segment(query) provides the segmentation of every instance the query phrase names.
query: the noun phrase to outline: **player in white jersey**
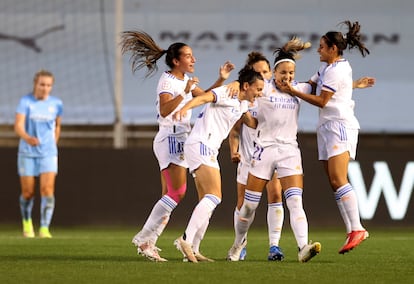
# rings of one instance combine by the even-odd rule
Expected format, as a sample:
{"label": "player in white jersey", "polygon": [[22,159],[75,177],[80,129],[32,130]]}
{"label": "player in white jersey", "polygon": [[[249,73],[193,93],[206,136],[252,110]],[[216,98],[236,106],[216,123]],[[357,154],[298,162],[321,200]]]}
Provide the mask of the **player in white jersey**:
{"label": "player in white jersey", "polygon": [[63,106],[62,101],[58,98],[50,95],[54,82],[54,77],[51,72],[44,70],[40,70],[35,74],[33,84],[33,92],[21,98],[16,110],[16,114],[14,127],[15,131],[20,138],[18,152],[18,173],[20,177],[21,193],[19,200],[22,217],[23,229],[23,233],[24,237],[32,238],[35,237],[32,221],[32,210],[34,201],[36,178],[39,176],[41,201],[40,208],[40,221],[39,236],[42,238],[52,238],[49,228],[55,207],[55,181],[58,169],[58,156],[57,143],[60,137],[61,123],[61,118],[63,111]]}
{"label": "player in white jersey", "polygon": [[[238,163],[237,172],[237,203],[234,212],[234,227],[236,228],[239,221],[239,211],[243,203],[251,159],[254,149],[254,139],[256,131],[243,123],[240,119],[234,126],[230,132],[229,137],[229,143],[231,159],[234,163]],[[279,261],[283,259],[284,255],[279,245],[284,218],[284,209],[282,199],[282,191],[280,182],[277,178],[277,171],[266,186],[268,207],[267,212],[267,218],[269,241],[269,252],[267,257],[269,261]],[[249,53],[245,64],[250,66],[257,72],[261,74],[264,79],[265,84],[263,93],[266,94],[267,88],[271,88],[272,82],[272,73],[269,61],[262,53],[255,51]],[[257,100],[255,104],[250,107],[249,110],[253,117],[257,117]],[[244,260],[248,251],[244,248],[240,255],[240,260]],[[253,223],[254,217],[254,213],[248,221]]]}
{"label": "player in white jersey", "polygon": [[303,173],[301,155],[297,141],[298,116],[300,100],[279,90],[276,85],[276,81],[290,81],[295,88],[305,92],[310,92],[310,85],[306,83],[301,84],[294,81],[295,69],[295,59],[298,51],[310,47],[310,43],[303,43],[299,38],[294,38],[280,48],[275,51],[276,56],[274,66],[274,79],[271,86],[262,97],[258,99],[258,113],[257,118],[258,122],[255,139],[255,148],[247,182],[243,204],[240,210],[238,223],[236,229],[236,238],[228,253],[228,260],[237,261],[242,250],[246,245],[246,241],[244,237],[250,226],[249,220],[256,210],[266,183],[271,179],[276,169],[282,186],[286,204],[289,210],[291,227],[295,237],[299,251],[298,260],[305,263],[321,251],[321,246],[320,242],[308,243],[308,224],[306,215],[304,211],[302,202],[303,184]]}
{"label": "player in white jersey", "polygon": [[[125,31],[122,35],[122,40],[121,44],[123,53],[131,52],[132,71],[147,67],[147,77],[157,70],[156,61],[165,54],[165,61],[170,70],[163,72],[157,86],[157,97],[156,101],[159,130],[153,141],[153,149],[159,164],[161,174],[162,196],[154,206],[143,227],[133,238],[132,242],[137,248],[138,253],[154,261],[167,261],[159,255],[156,243],[159,237],[168,223],[171,213],[182,199],[186,193],[187,162],[184,156],[184,144],[191,129],[190,121],[191,115],[191,110],[187,111],[187,116],[180,121],[173,121],[172,113],[180,109],[194,97],[205,93],[198,85],[198,77],[189,78],[188,73],[193,73],[196,60],[190,47],[186,44],[178,42],[172,44],[165,50],[159,47],[149,35],[141,31]],[[228,77],[234,66],[230,62],[226,62],[220,69],[220,77],[208,90],[221,85]],[[201,261],[206,259],[197,251],[197,256]]]}
{"label": "player in white jersey", "polygon": [[225,86],[214,89],[206,94],[193,99],[174,115],[179,120],[186,116],[187,110],[201,105],[206,104],[200,113],[189,136],[184,145],[185,151],[185,157],[189,166],[190,173],[192,173],[200,200],[194,209],[188,224],[183,235],[174,241],[177,248],[187,257],[189,262],[198,262],[198,260],[194,255],[195,240],[203,238],[208,226],[210,218],[216,207],[221,201],[222,197],[220,167],[217,159],[220,147],[223,141],[228,135],[234,124],[242,117],[245,124],[253,126],[254,120],[248,111],[248,105],[253,102],[255,98],[261,95],[264,84],[262,76],[250,67],[242,69],[239,73],[240,90],[237,96],[231,96]]}
{"label": "player in white jersey", "polygon": [[353,188],[348,179],[348,165],[350,159],[355,159],[359,127],[359,124],[354,114],[354,102],[352,98],[352,88],[362,88],[372,86],[376,81],[372,78],[363,78],[354,83],[352,77],[352,69],[348,61],[342,57],[345,49],[352,49],[357,47],[364,58],[369,51],[360,40],[360,26],[358,22],[342,22],[348,27],[348,31],[344,36],[341,32],[331,31],[321,37],[318,51],[322,65],[309,82],[315,90],[314,94],[308,94],[295,89],[287,82],[278,86],[293,95],[319,107],[319,121],[317,131],[317,137],[319,157],[323,164],[333,190],[338,207],[345,224],[347,232],[346,242],[339,251],[340,255],[348,252],[357,246],[368,237],[368,233],[362,225],[360,219],[357,197]]}

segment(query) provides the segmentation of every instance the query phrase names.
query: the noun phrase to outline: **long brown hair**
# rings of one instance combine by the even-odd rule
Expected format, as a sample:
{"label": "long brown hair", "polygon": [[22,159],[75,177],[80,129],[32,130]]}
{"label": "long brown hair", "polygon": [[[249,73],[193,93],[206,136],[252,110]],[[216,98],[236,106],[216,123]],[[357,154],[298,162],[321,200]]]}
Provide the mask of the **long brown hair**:
{"label": "long brown hair", "polygon": [[353,23],[347,20],[338,24],[340,25],[345,25],[348,27],[348,31],[344,36],[341,32],[335,31],[330,31],[325,34],[322,38],[324,38],[326,43],[329,47],[336,45],[338,49],[338,54],[343,56],[343,52],[347,47],[349,51],[350,50],[357,47],[363,57],[370,53],[369,51],[361,41],[361,37],[360,30],[361,27],[358,21]]}
{"label": "long brown hair", "polygon": [[286,43],[283,47],[279,48],[278,48],[272,53],[276,56],[274,62],[274,68],[280,60],[285,59],[289,59],[295,62],[300,56],[299,51],[312,47],[310,42],[303,42],[300,38],[296,37],[294,37]]}
{"label": "long brown hair", "polygon": [[123,54],[131,53],[130,60],[133,74],[140,69],[146,67],[147,69],[146,77],[150,76],[158,70],[157,62],[165,53],[166,55],[165,64],[171,68],[174,68],[173,59],[179,59],[181,52],[181,48],[188,45],[180,42],[177,42],[170,45],[167,50],[160,48],[150,35],[145,32],[136,30],[137,31],[125,31],[121,33],[121,49]]}

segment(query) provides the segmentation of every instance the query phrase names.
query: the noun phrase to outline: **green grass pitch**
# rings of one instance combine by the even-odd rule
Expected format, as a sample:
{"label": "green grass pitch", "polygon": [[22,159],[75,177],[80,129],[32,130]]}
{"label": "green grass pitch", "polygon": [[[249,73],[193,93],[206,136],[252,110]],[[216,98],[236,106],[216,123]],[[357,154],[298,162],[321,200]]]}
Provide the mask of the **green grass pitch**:
{"label": "green grass pitch", "polygon": [[281,262],[267,262],[268,239],[266,230],[254,229],[249,233],[247,260],[238,262],[225,262],[226,253],[233,241],[233,231],[225,229],[210,227],[202,244],[202,253],[216,260],[214,263],[183,263],[181,255],[173,245],[173,240],[182,233],[175,229],[167,228],[156,244],[163,250],[159,253],[170,261],[163,263],[156,263],[139,256],[131,243],[131,239],[138,228],[94,228],[52,228],[53,239],[24,239],[18,226],[0,226],[0,283],[163,283],[218,283],[222,284],[233,283],[341,283],[414,283],[414,228],[402,229],[371,229],[369,238],[348,254],[339,255],[337,251],[344,242],[344,231],[334,229],[313,229],[310,233],[310,239],[321,242],[323,251],[308,263],[298,263],[297,258],[297,249],[291,230],[284,230],[280,244],[285,254],[285,260]]}

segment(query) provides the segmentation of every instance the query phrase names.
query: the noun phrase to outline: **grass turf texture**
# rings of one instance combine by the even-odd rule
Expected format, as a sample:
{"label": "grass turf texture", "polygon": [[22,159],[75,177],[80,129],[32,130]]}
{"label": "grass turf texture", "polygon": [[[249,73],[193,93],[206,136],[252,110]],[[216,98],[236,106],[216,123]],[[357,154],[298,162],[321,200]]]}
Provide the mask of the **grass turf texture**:
{"label": "grass turf texture", "polygon": [[344,255],[339,255],[337,251],[343,243],[345,236],[343,230],[312,230],[309,238],[322,243],[322,252],[308,263],[298,263],[296,243],[290,230],[285,229],[280,244],[285,254],[285,260],[281,262],[267,262],[268,243],[266,230],[250,230],[247,259],[242,262],[226,262],[225,258],[233,240],[233,231],[210,227],[202,244],[202,253],[216,260],[214,263],[183,263],[181,255],[172,244],[175,238],[179,236],[181,231],[167,228],[157,244],[162,249],[161,256],[170,260],[165,263],[154,263],[136,254],[136,250],[131,243],[132,236],[136,233],[135,228],[52,228],[53,239],[23,239],[20,228],[0,226],[0,283],[171,283],[329,283],[414,283],[414,228],[406,229],[370,230],[370,237],[354,250]]}

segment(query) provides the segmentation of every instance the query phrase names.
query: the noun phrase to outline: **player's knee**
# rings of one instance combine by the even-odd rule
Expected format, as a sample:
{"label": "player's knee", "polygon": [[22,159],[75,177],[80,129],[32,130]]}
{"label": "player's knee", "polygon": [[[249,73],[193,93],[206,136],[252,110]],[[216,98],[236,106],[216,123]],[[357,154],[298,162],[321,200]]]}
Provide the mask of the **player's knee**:
{"label": "player's knee", "polygon": [[184,198],[186,191],[186,184],[185,182],[182,186],[176,189],[173,188],[172,185],[167,185],[167,195],[174,200],[177,204]]}

